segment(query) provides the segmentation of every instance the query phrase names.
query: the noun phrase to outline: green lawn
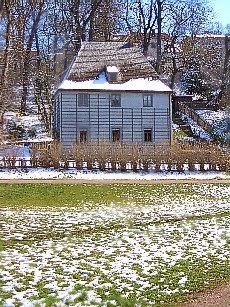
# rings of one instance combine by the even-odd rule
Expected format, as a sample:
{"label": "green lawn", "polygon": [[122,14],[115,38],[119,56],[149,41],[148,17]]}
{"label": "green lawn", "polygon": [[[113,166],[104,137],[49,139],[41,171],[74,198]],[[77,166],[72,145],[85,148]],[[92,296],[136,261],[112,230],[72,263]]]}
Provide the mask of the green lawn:
{"label": "green lawn", "polygon": [[56,306],[99,306],[171,306],[186,299],[190,293],[222,283],[230,277],[229,261],[230,255],[230,185],[219,184],[134,185],[89,185],[73,185],[27,184],[9,185],[0,183],[0,305],[13,304],[21,306],[31,303],[35,306]]}

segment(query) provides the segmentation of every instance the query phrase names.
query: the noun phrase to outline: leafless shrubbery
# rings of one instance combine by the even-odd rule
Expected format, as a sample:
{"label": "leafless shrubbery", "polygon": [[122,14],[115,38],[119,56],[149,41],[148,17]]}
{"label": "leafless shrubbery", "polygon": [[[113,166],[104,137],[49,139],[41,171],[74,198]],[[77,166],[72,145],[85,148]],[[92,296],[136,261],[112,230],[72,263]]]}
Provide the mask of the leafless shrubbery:
{"label": "leafless shrubbery", "polygon": [[40,151],[38,162],[32,155],[33,167],[38,165],[45,167],[61,168],[60,167],[68,168],[68,160],[74,160],[77,169],[83,169],[84,163],[88,170],[96,168],[102,171],[109,169],[115,171],[119,169],[122,171],[127,171],[127,164],[131,165],[131,169],[134,171],[142,170],[147,171],[152,167],[158,173],[161,169],[162,164],[166,164],[168,171],[176,170],[180,172],[184,171],[184,166],[187,165],[189,171],[195,170],[198,164],[201,171],[210,170],[214,171],[218,170],[225,171],[230,171],[230,155],[215,145],[207,143],[181,144],[175,144],[171,147],[167,146],[156,146],[149,144],[138,144],[128,143],[124,144],[118,143],[101,142],[99,143],[78,143],[73,146],[70,152],[66,152],[61,143],[54,143],[49,149]]}
{"label": "leafless shrubbery", "polygon": [[70,158],[69,154],[68,153],[64,148],[62,144],[58,142],[53,142],[49,147],[44,149],[38,150],[37,149],[31,150],[31,163],[33,167],[41,166],[46,168],[53,167],[56,169],[64,168],[67,169],[68,167],[68,162]]}
{"label": "leafless shrubbery", "polygon": [[16,150],[12,149],[13,150],[6,151],[5,157],[3,159],[4,166],[7,168],[12,169],[16,168],[17,157],[17,153]]}
{"label": "leafless shrubbery", "polygon": [[[219,170],[225,171],[229,171],[229,163],[230,155],[222,149],[212,143],[208,143],[200,142],[201,143],[188,144],[184,144],[178,147],[178,151],[176,155],[178,161],[181,160],[188,164],[188,169],[191,171],[195,169],[195,165],[199,163],[200,171],[210,170],[214,171]],[[208,167],[204,168],[206,164]]]}
{"label": "leafless shrubbery", "polygon": [[31,166],[35,168],[39,166],[39,151],[37,149],[33,149],[32,147],[31,152]]}
{"label": "leafless shrubbery", "polygon": [[[147,172],[151,169],[159,172],[165,163],[165,168],[168,172],[175,170],[181,172],[183,171],[186,164],[189,171],[196,170],[198,165],[201,172],[207,170],[214,171],[220,170],[230,172],[230,156],[229,152],[223,150],[215,145],[207,143],[199,143],[189,144],[185,143],[179,144],[177,143],[172,146],[155,146],[151,144],[143,144],[125,143],[127,144],[105,142],[95,143],[78,143],[74,145],[70,151],[66,150],[61,143],[55,142],[48,147],[42,150],[36,149],[31,149],[31,167],[54,167],[56,170],[61,168],[68,169],[70,161],[75,161],[75,169],[82,170],[86,166],[88,170],[97,169],[103,171],[107,169],[114,171],[118,170],[127,171],[127,166],[134,171],[143,170]],[[1,162],[5,168],[14,168],[22,166],[21,160],[17,158],[16,152],[12,151],[6,152],[4,157]]]}
{"label": "leafless shrubbery", "polygon": [[130,158],[131,166],[133,171],[136,172],[140,169],[140,166],[142,154],[142,146],[141,146],[137,144],[136,144],[132,146],[131,147],[131,154]]}

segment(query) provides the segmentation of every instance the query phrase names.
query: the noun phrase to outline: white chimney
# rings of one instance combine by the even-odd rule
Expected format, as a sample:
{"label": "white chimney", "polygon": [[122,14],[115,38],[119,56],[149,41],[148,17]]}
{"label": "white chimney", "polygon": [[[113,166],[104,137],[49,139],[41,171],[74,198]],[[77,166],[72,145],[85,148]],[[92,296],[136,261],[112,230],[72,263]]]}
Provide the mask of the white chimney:
{"label": "white chimney", "polygon": [[119,71],[117,67],[115,66],[107,66],[106,69],[106,73],[108,82],[118,82],[118,77]]}

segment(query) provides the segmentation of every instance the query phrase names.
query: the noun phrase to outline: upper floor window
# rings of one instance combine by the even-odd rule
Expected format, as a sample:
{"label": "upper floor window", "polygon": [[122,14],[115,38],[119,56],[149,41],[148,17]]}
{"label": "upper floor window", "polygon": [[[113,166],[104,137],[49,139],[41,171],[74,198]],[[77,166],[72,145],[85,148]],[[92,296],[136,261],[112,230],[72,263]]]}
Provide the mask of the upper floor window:
{"label": "upper floor window", "polygon": [[111,101],[111,107],[121,107],[121,95],[119,94],[111,94],[111,99],[110,97]]}
{"label": "upper floor window", "polygon": [[143,95],[143,106],[146,107],[152,107],[153,105],[153,96],[151,95]]}
{"label": "upper floor window", "polygon": [[78,106],[81,107],[88,107],[89,105],[89,94],[85,93],[79,93],[78,96]]}

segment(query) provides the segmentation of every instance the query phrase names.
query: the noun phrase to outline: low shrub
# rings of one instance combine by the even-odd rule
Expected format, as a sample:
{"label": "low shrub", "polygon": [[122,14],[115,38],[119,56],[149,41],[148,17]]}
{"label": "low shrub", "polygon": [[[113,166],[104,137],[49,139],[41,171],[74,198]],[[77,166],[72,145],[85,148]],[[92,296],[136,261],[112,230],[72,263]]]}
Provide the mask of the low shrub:
{"label": "low shrub", "polygon": [[[67,151],[60,142],[54,142],[51,146],[45,149],[37,150],[31,150],[31,156],[30,167],[43,167],[47,168],[52,167],[55,169],[69,169],[70,161],[75,163],[70,164],[79,170],[86,168],[89,170],[98,169],[102,171],[109,170],[115,171],[118,170],[125,171],[130,170],[137,171],[142,170],[148,173],[149,169],[159,172],[163,169],[169,171],[176,171],[183,172],[186,166],[189,171],[196,170],[199,164],[199,171],[221,171],[230,172],[230,155],[228,151],[224,151],[222,148],[212,144],[199,142],[188,144],[183,144],[177,143],[172,146],[157,146],[153,144],[115,143],[102,142],[100,143],[77,143],[72,146],[71,150]],[[2,161],[3,168],[14,168],[21,165],[13,153],[7,155]]]}

